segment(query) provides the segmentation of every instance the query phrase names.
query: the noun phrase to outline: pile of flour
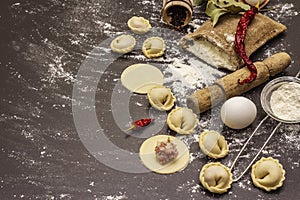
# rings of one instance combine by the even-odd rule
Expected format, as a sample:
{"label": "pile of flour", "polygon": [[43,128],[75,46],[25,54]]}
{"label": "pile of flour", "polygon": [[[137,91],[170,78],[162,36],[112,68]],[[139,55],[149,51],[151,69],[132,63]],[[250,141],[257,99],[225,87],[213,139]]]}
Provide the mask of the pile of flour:
{"label": "pile of flour", "polygon": [[290,82],[284,84],[277,89],[277,90],[272,93],[270,101],[270,105],[273,112],[277,117],[283,120],[299,120],[300,118],[300,83]]}

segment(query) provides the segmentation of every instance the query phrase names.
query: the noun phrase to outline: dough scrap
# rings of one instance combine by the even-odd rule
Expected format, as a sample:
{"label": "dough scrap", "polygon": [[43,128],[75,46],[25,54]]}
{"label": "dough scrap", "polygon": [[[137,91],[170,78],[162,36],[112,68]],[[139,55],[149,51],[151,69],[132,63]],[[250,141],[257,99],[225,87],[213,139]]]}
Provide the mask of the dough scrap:
{"label": "dough scrap", "polygon": [[194,130],[198,123],[198,120],[196,114],[194,114],[192,110],[187,108],[177,107],[177,108],[172,110],[168,115],[167,119],[167,123],[170,129],[178,133],[183,134],[190,134],[194,132]]}
{"label": "dough scrap", "polygon": [[219,162],[213,162],[203,166],[202,170],[201,170],[199,178],[204,188],[208,189],[211,192],[221,194],[227,192],[230,187],[231,187],[232,181],[232,174],[230,170],[230,169],[223,165]]}
{"label": "dough scrap", "polygon": [[[143,143],[140,148],[139,153],[141,161],[148,169],[154,172],[161,174],[169,174],[177,172],[182,170],[188,165],[189,161],[189,151],[186,145],[180,140],[175,137],[167,135],[158,135],[147,139]],[[164,165],[162,165],[157,161],[155,153],[155,148],[158,142],[161,141],[165,141],[169,139],[170,137],[170,141],[176,145],[178,151],[178,155],[176,159],[171,162]]]}
{"label": "dough scrap", "polygon": [[263,157],[252,166],[252,170],[251,177],[254,184],[256,186],[267,191],[275,190],[283,185],[283,181],[285,180],[285,171],[282,166],[277,159],[270,157],[267,158]]}
{"label": "dough scrap", "polygon": [[149,102],[151,105],[153,107],[158,110],[162,111],[166,111],[171,109],[173,107],[176,100],[176,99],[170,89],[163,86],[157,86],[150,89],[147,95],[148,97]]}
{"label": "dough scrap", "polygon": [[199,145],[203,153],[212,158],[216,158],[214,159],[225,157],[228,153],[229,152],[228,147],[227,141],[226,141],[224,136],[219,133],[215,131],[206,131],[202,133],[199,138]]}
{"label": "dough scrap", "polygon": [[165,44],[164,40],[160,37],[150,37],[145,40],[142,47],[142,50],[144,54],[147,58],[154,58],[159,57],[163,55],[165,50]]}
{"label": "dough scrap", "polygon": [[128,67],[122,72],[121,77],[121,81],[124,87],[133,92],[141,94],[147,94],[150,89],[154,87],[159,85],[163,85],[164,81],[163,75],[161,71],[156,67],[152,65],[148,64],[135,64]]}
{"label": "dough scrap", "polygon": [[128,20],[127,24],[128,26],[134,33],[139,34],[143,34],[149,32],[152,27],[148,20],[144,19],[146,18],[134,16]]}
{"label": "dough scrap", "polygon": [[131,52],[134,48],[136,44],[136,41],[134,37],[130,35],[120,35],[111,42],[110,46],[113,52],[114,52],[118,53],[123,54]]}

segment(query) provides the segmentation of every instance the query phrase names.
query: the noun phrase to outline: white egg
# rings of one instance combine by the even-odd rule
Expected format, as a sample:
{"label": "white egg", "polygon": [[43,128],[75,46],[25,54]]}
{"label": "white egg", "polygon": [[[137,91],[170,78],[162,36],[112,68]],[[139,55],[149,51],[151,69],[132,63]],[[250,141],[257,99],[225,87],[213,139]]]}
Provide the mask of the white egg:
{"label": "white egg", "polygon": [[224,124],[233,129],[241,129],[245,128],[251,124],[255,119],[257,114],[257,109],[255,104],[250,100],[244,97],[238,96],[237,97],[233,97],[229,99],[222,105],[221,110],[221,118]]}

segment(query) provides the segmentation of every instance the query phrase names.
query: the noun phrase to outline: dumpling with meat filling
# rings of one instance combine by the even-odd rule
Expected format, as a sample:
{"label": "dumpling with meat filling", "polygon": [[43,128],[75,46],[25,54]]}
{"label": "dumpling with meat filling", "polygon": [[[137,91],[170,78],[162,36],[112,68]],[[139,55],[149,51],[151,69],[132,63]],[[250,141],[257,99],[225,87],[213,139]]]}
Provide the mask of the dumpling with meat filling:
{"label": "dumpling with meat filling", "polygon": [[225,157],[228,153],[229,152],[228,147],[227,141],[226,141],[224,136],[223,136],[219,133],[215,131],[206,131],[202,133],[199,138],[199,145],[203,153],[212,158],[220,158]]}
{"label": "dumpling with meat filling", "polygon": [[154,58],[159,57],[163,55],[165,50],[165,44],[164,40],[160,37],[151,37],[147,39],[143,42],[142,50],[144,54],[147,58]]}
{"label": "dumpling with meat filling", "polygon": [[252,171],[251,175],[254,185],[258,187],[267,191],[269,191],[277,189],[277,188],[282,186],[285,179],[285,171],[282,166],[277,159],[273,159],[272,157],[267,158],[263,158],[256,162],[252,167]]}
{"label": "dumpling with meat filling", "polygon": [[141,162],[145,165],[145,167],[154,172],[161,174],[171,174],[180,171],[184,170],[189,163],[190,156],[188,148],[184,142],[177,138],[172,136],[166,135],[156,135],[145,140],[142,144],[140,148],[139,154]]}
{"label": "dumpling with meat filling", "polygon": [[110,46],[113,52],[114,52],[118,53],[123,54],[131,52],[134,48],[136,44],[136,41],[134,37],[130,35],[120,35],[111,42]]}
{"label": "dumpling with meat filling", "polygon": [[149,102],[151,105],[153,107],[158,110],[162,111],[166,111],[171,109],[173,107],[176,100],[176,99],[170,89],[163,86],[157,86],[152,88],[151,88],[147,94]]}
{"label": "dumpling with meat filling", "polygon": [[197,126],[198,122],[197,116],[194,114],[192,110],[187,108],[177,107],[177,108],[171,111],[168,115],[167,119],[167,123],[170,129],[178,133],[183,134],[189,134],[193,133],[196,126]]}
{"label": "dumpling with meat filling", "polygon": [[204,188],[205,188],[211,192],[221,194],[227,192],[230,187],[231,187],[232,181],[232,174],[230,170],[230,169],[223,165],[219,162],[213,162],[203,166],[202,170],[201,170],[199,179]]}
{"label": "dumpling with meat filling", "polygon": [[146,18],[134,16],[128,20],[127,24],[130,29],[135,33],[139,34],[143,34],[149,31],[152,27],[148,20],[144,19]]}

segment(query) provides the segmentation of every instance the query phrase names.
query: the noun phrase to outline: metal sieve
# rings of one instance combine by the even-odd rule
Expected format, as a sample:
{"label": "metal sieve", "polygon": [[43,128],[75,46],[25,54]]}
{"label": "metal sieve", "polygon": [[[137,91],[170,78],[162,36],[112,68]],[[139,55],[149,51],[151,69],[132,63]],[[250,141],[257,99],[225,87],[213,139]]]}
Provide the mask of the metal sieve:
{"label": "metal sieve", "polygon": [[230,168],[231,172],[232,171],[237,161],[244,150],[254,135],[258,130],[263,123],[270,117],[274,119],[279,122],[273,130],[263,145],[255,156],[250,163],[246,168],[241,174],[240,176],[233,180],[233,182],[236,182],[242,178],[243,176],[249,169],[260,154],[282,123],[299,123],[300,119],[289,120],[283,119],[282,119],[275,114],[271,108],[270,103],[270,98],[273,92],[279,88],[282,85],[289,82],[293,82],[298,83],[300,84],[300,79],[298,78],[300,75],[300,70],[296,76],[297,77],[286,76],[275,79],[269,82],[263,89],[261,93],[261,102],[263,110],[267,113],[267,116],[263,119],[252,133],[242,148],[233,162]]}

